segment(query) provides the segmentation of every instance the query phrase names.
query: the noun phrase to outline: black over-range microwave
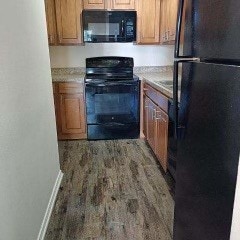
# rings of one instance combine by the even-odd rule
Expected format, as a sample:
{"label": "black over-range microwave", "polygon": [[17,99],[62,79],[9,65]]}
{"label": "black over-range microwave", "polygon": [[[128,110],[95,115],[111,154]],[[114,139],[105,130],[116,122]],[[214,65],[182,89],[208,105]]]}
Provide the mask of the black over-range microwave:
{"label": "black over-range microwave", "polygon": [[84,10],[82,14],[83,20],[83,30],[84,42],[94,42],[98,43],[103,42],[132,42],[136,41],[136,11],[116,11],[94,10]]}

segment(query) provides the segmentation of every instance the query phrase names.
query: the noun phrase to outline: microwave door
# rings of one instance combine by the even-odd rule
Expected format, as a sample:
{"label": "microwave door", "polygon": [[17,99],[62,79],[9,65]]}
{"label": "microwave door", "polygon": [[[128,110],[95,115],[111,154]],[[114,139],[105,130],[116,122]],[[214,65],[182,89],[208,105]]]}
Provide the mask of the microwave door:
{"label": "microwave door", "polygon": [[83,17],[84,21],[83,26],[84,24],[84,42],[108,42],[109,40],[109,28],[108,24],[109,20],[109,17],[106,11],[92,11],[84,13],[85,14]]}
{"label": "microwave door", "polygon": [[108,23],[109,31],[109,37],[111,42],[121,42],[124,36],[124,19],[122,15],[121,17],[121,14],[114,13],[116,14],[109,13],[109,25]]}

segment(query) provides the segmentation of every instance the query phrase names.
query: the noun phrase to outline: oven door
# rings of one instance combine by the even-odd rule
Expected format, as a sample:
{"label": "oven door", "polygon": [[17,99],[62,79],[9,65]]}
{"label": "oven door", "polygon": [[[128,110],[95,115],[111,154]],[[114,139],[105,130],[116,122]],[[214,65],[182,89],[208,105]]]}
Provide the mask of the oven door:
{"label": "oven door", "polygon": [[88,135],[88,139],[107,139],[130,138],[137,138],[139,135],[139,81],[130,82],[122,83],[112,83],[112,82],[97,84],[90,83],[86,83],[86,95],[87,117]]}

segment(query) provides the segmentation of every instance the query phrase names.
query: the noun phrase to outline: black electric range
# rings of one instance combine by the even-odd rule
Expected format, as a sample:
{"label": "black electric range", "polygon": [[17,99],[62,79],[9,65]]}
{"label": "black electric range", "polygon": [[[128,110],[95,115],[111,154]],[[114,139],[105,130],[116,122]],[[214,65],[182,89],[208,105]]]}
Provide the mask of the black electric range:
{"label": "black electric range", "polygon": [[138,77],[133,74],[133,70],[134,62],[133,58],[123,57],[95,57],[95,58],[86,58],[86,66],[85,89],[86,98],[87,120],[87,132],[89,140],[110,139],[131,139],[139,137],[140,129],[140,119],[139,115],[140,109],[140,83]]}

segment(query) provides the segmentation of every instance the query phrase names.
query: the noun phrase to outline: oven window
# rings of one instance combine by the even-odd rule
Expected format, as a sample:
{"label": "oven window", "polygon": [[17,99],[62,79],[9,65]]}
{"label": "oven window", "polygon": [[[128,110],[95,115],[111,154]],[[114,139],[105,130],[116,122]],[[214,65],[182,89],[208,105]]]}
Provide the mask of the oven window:
{"label": "oven window", "polygon": [[95,97],[95,113],[98,114],[131,114],[131,108],[132,104],[128,104],[130,103],[132,99],[130,94],[124,93],[126,94],[96,94]]}
{"label": "oven window", "polygon": [[87,124],[95,124],[118,123],[133,123],[139,121],[139,89],[138,85],[133,87],[105,87],[101,88],[87,87],[86,90],[87,114]]}

